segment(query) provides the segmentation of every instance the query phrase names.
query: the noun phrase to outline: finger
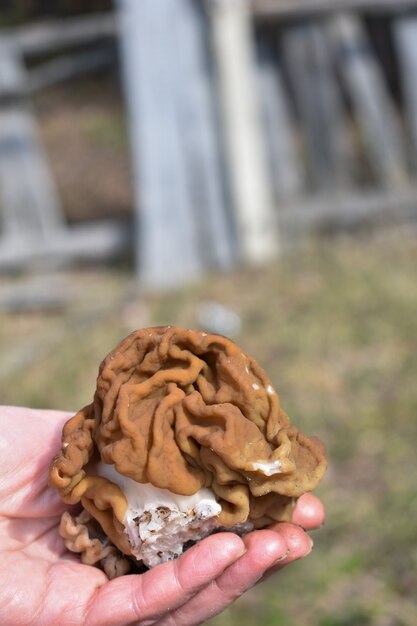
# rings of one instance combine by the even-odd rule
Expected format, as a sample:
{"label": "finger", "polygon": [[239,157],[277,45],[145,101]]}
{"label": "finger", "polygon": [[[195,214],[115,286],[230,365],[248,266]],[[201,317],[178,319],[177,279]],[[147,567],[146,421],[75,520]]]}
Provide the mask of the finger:
{"label": "finger", "polygon": [[279,523],[273,528],[284,540],[288,548],[288,553],[280,561],[267,571],[263,577],[261,582],[265,581],[272,575],[286,566],[295,561],[305,557],[312,551],[314,545],[310,536],[300,527],[291,523]]}
{"label": "finger", "polygon": [[292,520],[294,524],[297,524],[308,531],[319,527],[323,525],[325,520],[325,511],[322,502],[316,497],[310,493],[306,493],[298,499]]}
{"label": "finger", "polygon": [[241,556],[246,549],[244,543],[238,536],[231,533],[220,533],[207,538],[189,550],[177,560],[162,564],[142,575],[133,575],[116,578],[97,590],[85,622],[86,626],[123,626],[138,622],[143,626],[150,625],[170,611],[175,610],[222,573],[229,566]]}
{"label": "finger", "polygon": [[182,606],[157,622],[158,626],[174,626],[180,624],[184,626],[191,626],[199,624],[215,616],[226,608],[241,595],[250,588],[261,578],[265,571],[272,567],[279,560],[285,558],[288,548],[283,535],[269,530],[259,530],[249,534],[243,539],[247,552],[231,565],[218,577]]}

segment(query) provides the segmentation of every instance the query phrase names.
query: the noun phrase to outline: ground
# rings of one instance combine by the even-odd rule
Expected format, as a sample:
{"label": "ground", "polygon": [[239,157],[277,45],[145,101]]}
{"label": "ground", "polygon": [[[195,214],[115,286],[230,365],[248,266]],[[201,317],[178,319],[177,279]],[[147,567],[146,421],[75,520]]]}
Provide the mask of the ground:
{"label": "ground", "polygon": [[5,403],[76,410],[92,399],[98,363],[119,339],[135,328],[150,324],[197,325],[200,302],[210,300],[221,304],[241,316],[241,329],[234,339],[266,368],[292,421],[308,433],[318,435],[326,445],[330,462],[328,474],[318,490],[327,508],[327,525],[314,533],[315,548],[310,556],[241,598],[229,611],[210,622],[214,626],[270,626],[274,624],[282,626],[412,626],[417,623],[415,592],[417,584],[417,498],[415,486],[415,443],[417,435],[417,284],[415,279],[417,241],[411,228],[305,241],[271,265],[255,271],[239,270],[227,275],[208,277],[202,282],[163,296],[140,297],[128,267],[62,273],[50,280],[51,290],[67,294],[47,313],[37,310],[0,314],[0,343],[3,349],[0,370],[0,396]]}

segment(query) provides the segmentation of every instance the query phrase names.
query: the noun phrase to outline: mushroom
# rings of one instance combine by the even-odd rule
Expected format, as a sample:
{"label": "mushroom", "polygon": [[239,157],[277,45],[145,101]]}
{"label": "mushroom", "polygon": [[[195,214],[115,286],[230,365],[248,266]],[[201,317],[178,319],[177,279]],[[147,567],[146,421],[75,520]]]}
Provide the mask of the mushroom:
{"label": "mushroom", "polygon": [[297,497],[316,488],[326,469],[325,451],[317,438],[309,438],[291,424],[267,375],[257,363],[228,338],[199,331],[168,326],[142,329],[130,334],[100,364],[94,400],[70,419],[64,426],[61,452],[51,461],[50,484],[58,490],[64,502],[74,504],[81,502],[84,511],[76,518],[65,512],[60,530],[68,549],[80,553],[82,562],[99,565],[111,577],[145,566],[150,567],[179,556],[186,547],[214,532],[226,529],[242,534],[278,521],[290,520]]}

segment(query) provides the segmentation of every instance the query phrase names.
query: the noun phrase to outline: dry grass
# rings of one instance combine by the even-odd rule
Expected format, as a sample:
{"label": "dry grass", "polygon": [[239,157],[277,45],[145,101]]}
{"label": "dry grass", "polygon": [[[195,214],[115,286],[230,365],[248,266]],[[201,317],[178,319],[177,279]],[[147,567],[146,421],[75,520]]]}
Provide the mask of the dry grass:
{"label": "dry grass", "polygon": [[417,285],[415,277],[417,241],[403,231],[384,236],[311,242],[265,270],[209,278],[200,284],[160,297],[141,299],[132,294],[132,287],[125,272],[82,273],[67,278],[74,289],[71,304],[62,310],[46,314],[3,315],[0,320],[0,341],[5,348],[0,377],[0,391],[3,402],[59,408],[74,409],[91,400],[97,365],[109,349],[135,326],[169,323],[196,327],[198,306],[202,300],[212,299],[236,311],[242,319],[242,330],[236,340],[264,366],[272,378],[293,421],[309,433],[319,435],[327,445],[331,469],[319,491],[328,509],[327,525],[314,534],[316,547],[309,558],[294,565],[267,584],[242,597],[231,609],[211,622],[213,626],[239,625],[324,626],[412,626],[417,623],[417,609],[413,599],[417,585],[417,493],[415,485],[415,450],[417,434]]}

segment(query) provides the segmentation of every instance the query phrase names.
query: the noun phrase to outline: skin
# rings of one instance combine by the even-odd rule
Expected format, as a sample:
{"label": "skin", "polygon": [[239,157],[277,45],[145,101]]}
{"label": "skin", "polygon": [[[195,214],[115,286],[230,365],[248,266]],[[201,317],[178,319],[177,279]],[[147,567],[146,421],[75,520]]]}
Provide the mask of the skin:
{"label": "skin", "polygon": [[319,500],[310,494],[299,499],[292,523],[280,523],[268,529],[252,532],[242,539],[231,533],[222,533],[206,538],[175,561],[159,565],[143,575],[129,575],[109,581],[103,571],[80,563],[78,557],[66,551],[58,532],[59,518],[66,508],[56,492],[46,484],[51,457],[59,451],[62,426],[70,415],[64,412],[44,411],[4,406],[0,411],[1,432],[0,445],[0,549],[1,555],[0,588],[0,623],[10,626],[73,626],[82,624],[86,626],[125,626],[129,625],[188,626],[200,624],[227,608],[234,600],[260,581],[310,552],[313,543],[306,532],[324,524],[324,510]]}

